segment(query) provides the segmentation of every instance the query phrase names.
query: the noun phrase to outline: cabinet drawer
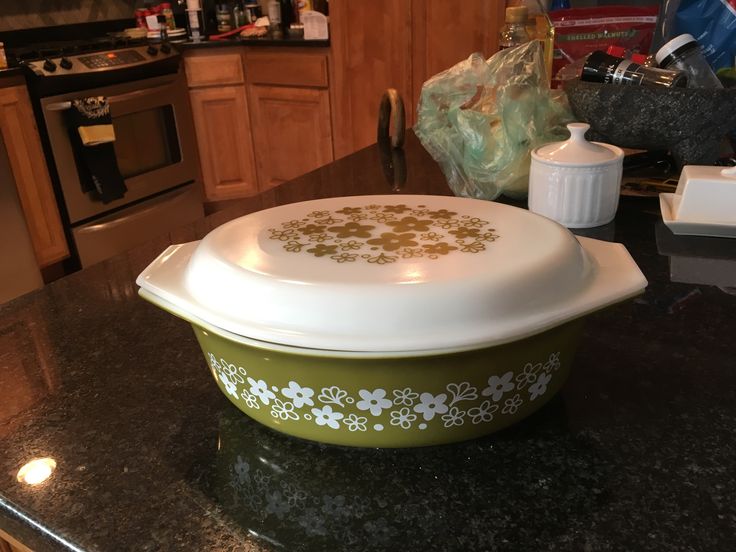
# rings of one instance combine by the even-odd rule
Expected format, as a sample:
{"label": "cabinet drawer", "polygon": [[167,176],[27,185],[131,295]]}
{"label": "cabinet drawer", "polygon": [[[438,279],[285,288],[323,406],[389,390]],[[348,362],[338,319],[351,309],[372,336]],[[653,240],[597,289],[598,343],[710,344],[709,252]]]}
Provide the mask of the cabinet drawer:
{"label": "cabinet drawer", "polygon": [[290,53],[285,51],[274,53],[249,53],[246,58],[246,65],[247,77],[250,84],[260,84],[326,88],[328,84],[328,73],[327,58],[326,54]]}
{"label": "cabinet drawer", "polygon": [[188,85],[190,88],[216,85],[239,84],[244,83],[244,75],[241,55],[239,53],[211,54],[201,55],[187,55],[184,59]]}

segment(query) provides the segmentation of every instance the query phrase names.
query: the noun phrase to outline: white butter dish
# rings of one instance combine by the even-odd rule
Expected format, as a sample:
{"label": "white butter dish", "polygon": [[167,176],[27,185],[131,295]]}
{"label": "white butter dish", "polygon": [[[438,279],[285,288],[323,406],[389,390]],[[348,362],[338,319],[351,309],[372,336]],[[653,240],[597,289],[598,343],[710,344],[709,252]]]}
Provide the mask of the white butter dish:
{"label": "white butter dish", "polygon": [[736,167],[725,168],[714,166],[684,166],[675,193],[660,193],[660,204],[663,220],[673,233],[680,235],[693,235],[723,237],[736,237]]}

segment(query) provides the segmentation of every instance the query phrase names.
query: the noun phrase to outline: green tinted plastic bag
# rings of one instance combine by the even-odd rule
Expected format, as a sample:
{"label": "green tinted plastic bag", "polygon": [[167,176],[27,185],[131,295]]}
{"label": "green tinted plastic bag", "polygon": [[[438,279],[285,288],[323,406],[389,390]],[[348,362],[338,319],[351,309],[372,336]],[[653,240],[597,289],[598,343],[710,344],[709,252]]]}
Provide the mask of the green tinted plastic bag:
{"label": "green tinted plastic bag", "polygon": [[456,195],[484,199],[496,199],[501,193],[519,198],[527,195],[531,150],[545,143],[566,139],[569,135],[565,126],[573,117],[562,92],[550,91],[544,65],[541,44],[536,40],[518,47],[503,50],[486,60],[478,53],[426,81],[422,88],[418,110],[418,121],[413,129],[426,149],[441,166],[451,188]]}

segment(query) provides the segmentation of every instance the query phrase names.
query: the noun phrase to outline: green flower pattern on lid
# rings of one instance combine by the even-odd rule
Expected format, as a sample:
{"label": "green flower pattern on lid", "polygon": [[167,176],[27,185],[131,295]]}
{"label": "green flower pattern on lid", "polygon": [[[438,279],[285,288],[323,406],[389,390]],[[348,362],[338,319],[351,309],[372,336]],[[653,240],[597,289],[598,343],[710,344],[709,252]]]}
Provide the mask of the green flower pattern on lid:
{"label": "green flower pattern on lid", "polygon": [[391,264],[400,259],[424,258],[437,259],[453,254],[480,253],[499,237],[488,221],[444,209],[431,210],[424,205],[411,206],[404,204],[382,205],[372,204],[360,207],[346,206],[334,211],[324,210],[310,212],[302,219],[285,221],[277,228],[269,228],[270,239],[283,242],[282,248],[289,253],[302,253],[331,260],[339,264],[350,264],[360,261],[375,265]]}

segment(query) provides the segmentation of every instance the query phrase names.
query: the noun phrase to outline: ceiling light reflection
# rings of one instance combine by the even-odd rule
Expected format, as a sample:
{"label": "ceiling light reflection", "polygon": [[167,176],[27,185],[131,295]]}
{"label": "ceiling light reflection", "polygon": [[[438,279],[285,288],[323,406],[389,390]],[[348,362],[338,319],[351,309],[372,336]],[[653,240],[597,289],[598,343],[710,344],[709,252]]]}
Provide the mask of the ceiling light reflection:
{"label": "ceiling light reflection", "polygon": [[34,486],[42,483],[49,479],[54,471],[57,465],[56,461],[52,458],[37,458],[28,462],[18,470],[17,479],[19,482]]}

